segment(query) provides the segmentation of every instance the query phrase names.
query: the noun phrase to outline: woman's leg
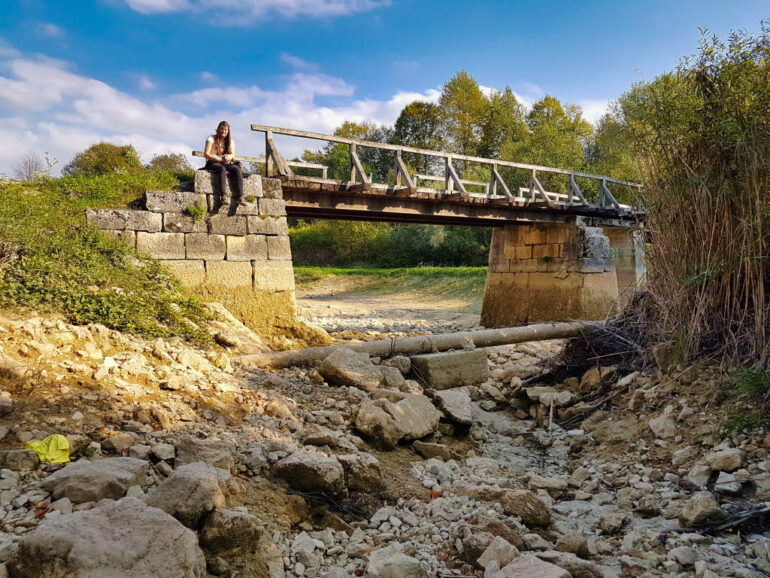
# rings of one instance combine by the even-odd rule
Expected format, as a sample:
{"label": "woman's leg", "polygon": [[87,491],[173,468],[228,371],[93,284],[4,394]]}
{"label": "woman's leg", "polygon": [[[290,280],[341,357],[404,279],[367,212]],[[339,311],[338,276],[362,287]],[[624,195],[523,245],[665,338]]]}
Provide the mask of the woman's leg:
{"label": "woman's leg", "polygon": [[227,170],[231,177],[234,184],[233,191],[233,197],[243,198],[243,177],[240,163],[231,163],[227,165]]}
{"label": "woman's leg", "polygon": [[226,168],[224,164],[210,161],[208,161],[206,167],[209,171],[216,175],[217,175],[220,185],[220,190],[223,198],[227,198],[227,183]]}

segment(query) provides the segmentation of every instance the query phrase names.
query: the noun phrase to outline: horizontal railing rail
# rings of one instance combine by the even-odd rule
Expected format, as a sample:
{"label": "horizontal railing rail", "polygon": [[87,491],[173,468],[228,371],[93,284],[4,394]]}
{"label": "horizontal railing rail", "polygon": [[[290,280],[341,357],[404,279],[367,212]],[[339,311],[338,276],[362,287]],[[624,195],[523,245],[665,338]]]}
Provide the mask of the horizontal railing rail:
{"label": "horizontal railing rail", "polygon": [[[628,205],[621,205],[608,188],[608,183],[638,189],[643,188],[640,184],[601,175],[537,165],[479,157],[393,144],[265,125],[251,124],[251,130],[265,133],[265,163],[267,176],[294,176],[291,167],[298,166],[298,161],[286,161],[276,147],[273,136],[281,135],[349,145],[349,183],[356,183],[359,178],[364,186],[375,188],[391,187],[372,183],[372,175],[367,174],[358,155],[358,147],[395,152],[394,173],[397,187],[400,191],[417,192],[419,180],[444,181],[446,187],[442,195],[466,197],[480,195],[468,192],[465,185],[484,187],[484,197],[512,201],[522,198],[513,195],[499,172],[501,168],[519,169],[530,171],[530,183],[527,189],[530,195],[530,202],[539,201],[549,205],[562,201],[562,197],[566,198],[566,205],[590,205],[577,184],[576,178],[596,180],[599,185],[599,207],[610,205],[619,211],[629,209]],[[409,172],[401,156],[406,153],[444,159],[444,177]],[[471,163],[488,166],[491,173],[490,181],[485,182],[460,178],[454,162]],[[568,176],[567,195],[547,192],[538,177],[537,172]],[[419,191],[440,192],[433,189],[421,189]],[[309,163],[301,164],[309,169]]]}
{"label": "horizontal railing rail", "polygon": [[[327,178],[328,174],[328,167],[322,164],[305,162],[303,161],[287,161],[288,166],[296,168],[300,168],[318,170],[322,170],[322,178]],[[266,160],[265,157],[255,157],[235,155],[234,160],[239,161],[243,161],[255,164],[266,164]],[[205,158],[205,155],[203,151],[193,151],[191,156]]]}

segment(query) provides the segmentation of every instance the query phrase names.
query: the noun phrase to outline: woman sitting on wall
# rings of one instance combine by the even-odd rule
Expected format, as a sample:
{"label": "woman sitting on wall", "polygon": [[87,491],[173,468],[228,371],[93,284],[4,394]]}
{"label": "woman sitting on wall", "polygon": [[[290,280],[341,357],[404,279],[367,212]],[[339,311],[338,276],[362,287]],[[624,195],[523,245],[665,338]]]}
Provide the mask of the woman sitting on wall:
{"label": "woman sitting on wall", "polygon": [[218,124],[216,134],[207,137],[204,152],[206,163],[204,169],[218,175],[222,196],[222,204],[226,205],[231,202],[227,194],[227,174],[231,175],[233,186],[233,196],[241,205],[245,205],[243,194],[243,179],[240,162],[235,160],[235,145],[230,133],[230,126],[225,120]]}

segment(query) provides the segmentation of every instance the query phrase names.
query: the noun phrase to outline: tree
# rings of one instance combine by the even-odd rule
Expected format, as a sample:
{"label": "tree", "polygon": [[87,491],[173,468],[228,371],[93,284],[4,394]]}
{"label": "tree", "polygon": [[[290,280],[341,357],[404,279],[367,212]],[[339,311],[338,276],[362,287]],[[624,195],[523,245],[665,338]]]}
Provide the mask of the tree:
{"label": "tree", "polygon": [[[349,156],[349,147],[345,144],[328,143],[321,150],[313,151],[306,150],[302,156],[304,160],[323,164],[329,167],[329,177],[342,180],[350,179]],[[388,142],[392,137],[393,132],[391,128],[379,126],[371,122],[362,122],[344,121],[333,133],[337,136],[377,142]],[[374,181],[381,182],[386,182],[393,165],[393,153],[391,152],[362,147],[358,149],[358,155],[366,172],[373,174]]]}
{"label": "tree", "polygon": [[62,173],[69,176],[86,175],[97,175],[115,173],[122,173],[141,172],[143,168],[136,150],[130,145],[120,146],[105,142],[101,142],[91,146],[84,151],[78,154],[63,168]]}
{"label": "tree", "polygon": [[28,182],[33,181],[38,174],[46,170],[46,166],[44,160],[37,152],[29,151],[22,156],[12,167],[14,177],[18,180]]}
{"label": "tree", "polygon": [[475,79],[465,71],[461,70],[444,85],[439,104],[444,132],[450,151],[466,155],[473,155],[477,154],[489,103]]}
{"label": "tree", "polygon": [[524,115],[524,110],[510,87],[506,86],[503,91],[496,91],[491,95],[487,114],[482,129],[482,134],[478,155],[491,158],[497,158],[504,144],[508,142],[518,142],[524,140],[527,134],[527,127]]}
{"label": "tree", "polygon": [[[440,110],[437,105],[421,101],[414,101],[406,106],[401,112],[394,126],[393,136],[391,142],[398,144],[419,148],[437,150],[443,150],[445,144],[441,134],[441,119]],[[404,158],[406,163],[414,167],[421,173],[427,173],[438,164],[436,159],[422,155],[407,154]]]}
{"label": "tree", "polygon": [[183,154],[167,153],[168,154],[155,155],[149,163],[144,167],[148,170],[161,172],[182,173],[190,172],[194,169]]}
{"label": "tree", "polygon": [[[501,157],[508,160],[565,169],[578,170],[583,169],[586,163],[585,150],[593,133],[591,125],[583,119],[581,107],[574,105],[562,106],[559,100],[547,94],[543,99],[535,103],[527,115],[526,122],[529,132],[522,141],[511,141],[503,145]],[[567,181],[563,177],[541,173],[537,176],[547,191],[560,192],[566,191]],[[529,182],[529,177],[524,177],[520,171],[516,171],[516,179],[520,184]]]}
{"label": "tree", "polygon": [[619,105],[615,104],[609,113],[605,114],[599,121],[587,154],[591,172],[637,183],[641,178],[638,160],[634,150],[635,145],[633,136],[626,125]]}

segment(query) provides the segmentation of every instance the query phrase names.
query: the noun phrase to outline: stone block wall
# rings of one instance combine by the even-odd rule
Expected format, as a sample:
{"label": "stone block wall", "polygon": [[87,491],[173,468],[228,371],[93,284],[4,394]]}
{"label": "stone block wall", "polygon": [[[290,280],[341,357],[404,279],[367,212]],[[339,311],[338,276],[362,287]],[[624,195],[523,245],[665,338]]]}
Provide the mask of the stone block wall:
{"label": "stone block wall", "polygon": [[[86,211],[87,222],[116,236],[139,251],[157,258],[188,287],[248,288],[262,292],[289,292],[293,302],[294,280],[285,208],[280,181],[253,175],[244,179],[244,205],[222,205],[222,194],[210,173],[198,169],[195,176],[195,192],[146,191],[144,199],[145,210],[111,210],[91,209]],[[196,220],[194,207],[205,209]]]}
{"label": "stone block wall", "polygon": [[589,226],[578,218],[573,224],[545,223],[506,226],[494,230],[490,250],[489,265],[481,321],[482,325],[489,327],[513,326],[538,321],[563,321],[573,319],[597,319],[605,316],[618,298],[618,290],[614,254],[608,237],[604,235],[602,228]]}

